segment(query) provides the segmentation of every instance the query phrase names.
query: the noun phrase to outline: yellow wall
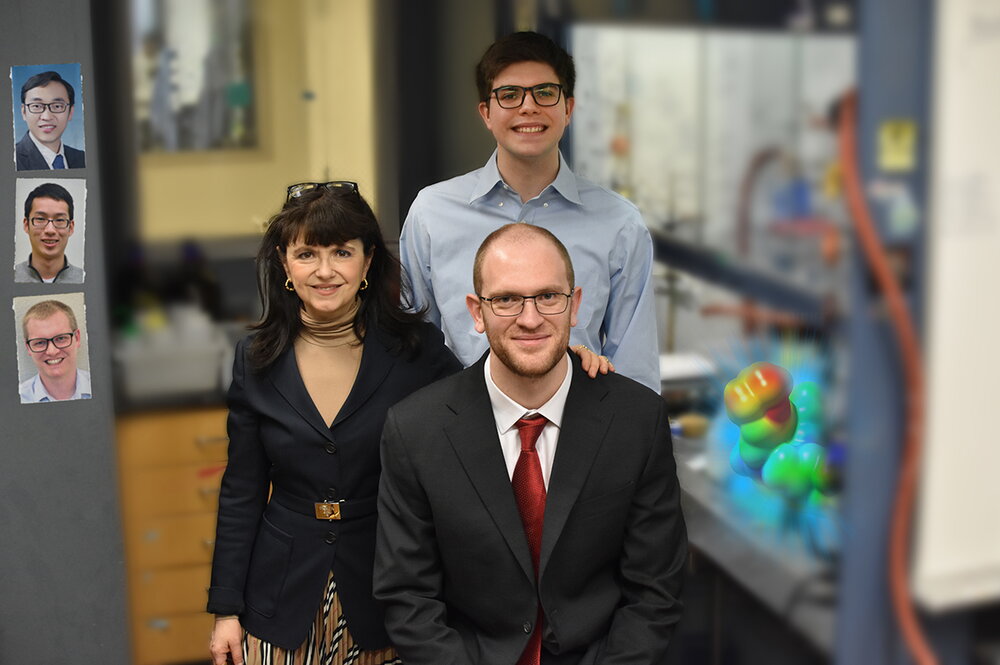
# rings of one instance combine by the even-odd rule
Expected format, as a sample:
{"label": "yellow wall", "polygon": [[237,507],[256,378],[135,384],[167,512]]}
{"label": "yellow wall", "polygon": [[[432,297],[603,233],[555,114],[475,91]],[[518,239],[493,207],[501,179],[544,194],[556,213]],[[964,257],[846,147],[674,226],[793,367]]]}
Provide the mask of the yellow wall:
{"label": "yellow wall", "polygon": [[375,98],[376,90],[374,57],[377,44],[374,19],[374,0],[306,0],[305,26],[307,73],[316,98],[307,110],[310,133],[310,173],[322,180],[352,180],[358,182],[362,193],[373,206],[375,201],[376,119]]}
{"label": "yellow wall", "polygon": [[[281,207],[286,185],[311,180],[349,179],[358,181],[367,199],[374,201],[375,159],[373,0],[259,0],[254,51],[260,146],[252,150],[141,155],[139,165],[141,229],[146,241],[245,235],[259,232],[264,221]],[[315,95],[311,102],[302,97],[307,89]]]}

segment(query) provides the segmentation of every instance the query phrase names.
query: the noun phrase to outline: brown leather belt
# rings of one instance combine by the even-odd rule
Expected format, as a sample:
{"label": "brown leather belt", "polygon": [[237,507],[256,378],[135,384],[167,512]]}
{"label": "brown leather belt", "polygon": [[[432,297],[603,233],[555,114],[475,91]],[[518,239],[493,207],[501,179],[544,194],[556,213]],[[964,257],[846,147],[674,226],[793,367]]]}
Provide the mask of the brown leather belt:
{"label": "brown leather belt", "polygon": [[270,499],[295,512],[324,520],[350,520],[368,516],[374,514],[377,509],[377,497],[373,496],[359,499],[343,499],[336,501],[327,501],[317,502],[295,496],[275,488]]}

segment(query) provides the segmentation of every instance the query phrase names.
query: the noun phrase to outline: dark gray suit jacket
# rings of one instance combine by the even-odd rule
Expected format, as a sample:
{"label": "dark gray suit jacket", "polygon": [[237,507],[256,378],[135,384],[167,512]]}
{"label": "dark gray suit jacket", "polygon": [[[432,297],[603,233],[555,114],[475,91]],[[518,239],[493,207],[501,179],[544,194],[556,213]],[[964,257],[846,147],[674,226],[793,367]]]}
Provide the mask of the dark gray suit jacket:
{"label": "dark gray suit jacket", "polygon": [[[27,133],[16,144],[16,171],[35,170],[50,170],[44,158]],[[64,152],[68,168],[85,168],[85,151],[79,150],[64,144]]]}
{"label": "dark gray suit jacket", "polygon": [[539,598],[545,614],[542,662],[565,664],[660,663],[682,610],[679,595],[687,541],[664,401],[649,389],[616,373],[589,380],[574,355],[572,380],[547,494],[538,584],[507,472],[484,379],[484,360],[411,396],[389,411],[382,441],[383,472],[379,493],[379,522],[375,569],[375,596],[385,602],[388,633],[406,665],[510,665],[516,662],[532,631]]}

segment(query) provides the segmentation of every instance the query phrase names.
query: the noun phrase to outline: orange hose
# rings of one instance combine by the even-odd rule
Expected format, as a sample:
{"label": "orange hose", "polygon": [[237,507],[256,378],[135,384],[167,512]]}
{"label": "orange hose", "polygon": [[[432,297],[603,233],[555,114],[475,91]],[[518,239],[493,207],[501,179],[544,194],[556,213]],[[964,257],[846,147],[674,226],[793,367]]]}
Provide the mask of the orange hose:
{"label": "orange hose", "polygon": [[852,91],[846,95],[842,106],[838,141],[844,176],[845,195],[852,220],[864,254],[878,286],[883,294],[899,345],[904,378],[906,419],[901,462],[891,520],[888,562],[890,589],[893,609],[907,649],[918,665],[937,665],[938,660],[921,628],[913,603],[908,578],[911,523],[916,491],[924,411],[924,376],[920,347],[912,317],[898,281],[891,270],[864,196],[857,157],[857,92]]}

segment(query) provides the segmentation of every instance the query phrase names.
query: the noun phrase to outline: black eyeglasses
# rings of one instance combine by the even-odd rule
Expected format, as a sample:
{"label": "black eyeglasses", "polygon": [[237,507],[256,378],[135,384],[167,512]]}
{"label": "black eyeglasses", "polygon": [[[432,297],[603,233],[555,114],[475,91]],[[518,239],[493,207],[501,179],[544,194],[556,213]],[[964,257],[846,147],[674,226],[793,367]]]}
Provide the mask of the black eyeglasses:
{"label": "black eyeglasses", "polygon": [[69,103],[61,102],[44,103],[37,102],[25,103],[25,106],[31,114],[40,114],[47,108],[51,113],[58,114],[64,113],[69,107]]}
{"label": "black eyeglasses", "polygon": [[525,100],[526,93],[530,92],[537,106],[550,107],[556,105],[561,99],[562,85],[555,83],[544,83],[529,87],[509,85],[496,88],[491,91],[496,98],[498,105],[502,108],[508,109],[519,108]]}
{"label": "black eyeglasses", "polygon": [[481,301],[489,302],[492,310],[497,316],[508,317],[520,315],[524,308],[525,301],[532,300],[538,313],[544,315],[554,315],[566,312],[572,293],[549,292],[533,296],[513,295],[506,295],[490,297],[479,296]]}
{"label": "black eyeglasses", "polygon": [[49,218],[41,216],[31,217],[29,221],[32,227],[37,228],[45,228],[50,222],[57,229],[62,230],[67,229],[72,220],[65,218]]}
{"label": "black eyeglasses", "polygon": [[76,332],[76,329],[73,332],[60,334],[50,338],[33,338],[26,340],[26,344],[30,351],[37,353],[41,353],[47,350],[50,343],[58,349],[68,348],[72,343]]}
{"label": "black eyeglasses", "polygon": [[322,183],[312,182],[307,182],[290,185],[287,189],[286,201],[300,196],[306,192],[319,188],[324,188],[333,191],[346,191],[355,193],[359,193],[358,183],[350,181],[331,181]]}

